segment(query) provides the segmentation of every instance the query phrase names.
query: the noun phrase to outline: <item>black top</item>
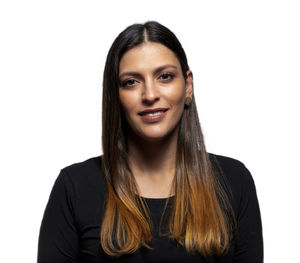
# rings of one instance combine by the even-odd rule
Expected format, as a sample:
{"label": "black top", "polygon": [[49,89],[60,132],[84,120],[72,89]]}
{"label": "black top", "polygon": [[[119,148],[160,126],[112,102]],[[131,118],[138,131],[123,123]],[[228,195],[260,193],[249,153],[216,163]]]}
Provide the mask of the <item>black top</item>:
{"label": "black top", "polygon": [[[101,165],[101,155],[79,163],[73,164],[62,169],[55,182],[46,207],[40,229],[38,249],[38,263],[44,263],[79,262],[83,263],[102,262],[206,262],[199,253],[187,254],[185,249],[166,237],[159,236],[158,227],[163,209],[167,198],[144,198],[150,210],[155,232],[154,230],[151,246],[153,250],[142,248],[134,254],[123,256],[117,259],[106,255],[101,248],[99,239],[101,222],[105,209],[106,186]],[[255,185],[249,170],[240,161],[227,157],[209,154],[216,157],[231,187],[237,210],[238,236],[227,255],[222,257],[211,257],[207,262],[218,262],[259,263],[263,262],[263,244],[261,220]],[[162,232],[167,223],[167,220],[174,197],[170,197],[168,205],[162,223]]]}

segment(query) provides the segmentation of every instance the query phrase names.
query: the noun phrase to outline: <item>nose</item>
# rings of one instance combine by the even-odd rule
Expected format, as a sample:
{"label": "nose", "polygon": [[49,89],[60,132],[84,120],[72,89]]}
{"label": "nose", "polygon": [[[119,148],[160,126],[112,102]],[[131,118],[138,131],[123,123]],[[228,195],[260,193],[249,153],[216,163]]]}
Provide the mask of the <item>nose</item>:
{"label": "nose", "polygon": [[151,78],[149,78],[145,80],[143,89],[142,94],[142,99],[143,103],[149,104],[153,104],[155,101],[159,100],[160,94],[159,96],[159,91],[158,87],[156,87],[154,80]]}

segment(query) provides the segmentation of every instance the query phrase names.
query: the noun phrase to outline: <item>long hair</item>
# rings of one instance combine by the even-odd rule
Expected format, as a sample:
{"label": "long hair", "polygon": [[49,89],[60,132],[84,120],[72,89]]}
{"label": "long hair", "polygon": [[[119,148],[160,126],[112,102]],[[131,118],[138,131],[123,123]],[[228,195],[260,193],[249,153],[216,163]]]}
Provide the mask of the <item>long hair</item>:
{"label": "long hair", "polygon": [[[149,244],[151,237],[152,225],[148,211],[142,199],[136,194],[138,192],[134,177],[129,167],[126,136],[127,124],[122,114],[119,97],[119,64],[122,57],[127,51],[147,41],[160,43],[173,51],[180,63],[183,75],[186,79],[186,73],[189,69],[186,55],[180,43],[174,33],[164,26],[154,21],[150,21],[144,24],[133,24],[120,33],[113,43],[108,53],[103,76],[102,127],[103,165],[105,178],[107,185],[107,196],[105,213],[102,223],[100,237],[101,246],[106,254],[116,256],[135,252],[142,246],[152,249]],[[223,254],[229,250],[232,233],[234,218],[234,212],[232,208],[229,195],[224,186],[223,179],[214,167],[210,157],[206,150],[197,111],[194,96],[189,107],[185,107],[179,123],[179,128],[176,157],[176,173],[174,179],[175,196],[169,220],[169,237],[175,240],[189,252],[197,251],[205,256],[216,254]]]}

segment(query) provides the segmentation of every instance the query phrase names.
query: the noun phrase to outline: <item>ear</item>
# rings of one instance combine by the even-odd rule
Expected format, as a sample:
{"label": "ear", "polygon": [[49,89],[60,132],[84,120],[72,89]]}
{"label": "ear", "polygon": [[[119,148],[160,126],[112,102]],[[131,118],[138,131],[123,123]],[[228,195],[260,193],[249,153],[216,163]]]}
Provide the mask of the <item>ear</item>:
{"label": "ear", "polygon": [[185,95],[186,99],[188,97],[192,98],[193,94],[193,75],[191,71],[189,69],[186,73],[185,86],[185,91],[186,97]]}

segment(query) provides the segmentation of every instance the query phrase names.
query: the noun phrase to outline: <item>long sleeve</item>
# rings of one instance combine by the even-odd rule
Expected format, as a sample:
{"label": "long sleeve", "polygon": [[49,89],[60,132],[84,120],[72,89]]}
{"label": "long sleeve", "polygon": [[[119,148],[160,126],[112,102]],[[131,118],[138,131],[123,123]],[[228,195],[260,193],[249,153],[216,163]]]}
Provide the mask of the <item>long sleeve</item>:
{"label": "long sleeve", "polygon": [[70,263],[79,262],[79,241],[78,232],[76,226],[74,207],[75,207],[74,189],[68,174],[63,170],[61,170],[59,175],[56,180],[52,189],[44,214],[40,229],[38,248],[38,263]]}
{"label": "long sleeve", "polygon": [[238,215],[238,233],[236,245],[235,252],[234,262],[239,263],[263,263],[263,246],[262,227],[260,211],[256,191],[255,185],[252,177],[248,169],[242,164],[241,171],[241,175],[243,178],[243,183],[241,187],[241,196],[239,204]]}
{"label": "long sleeve", "polygon": [[[158,236],[154,236],[152,245],[155,249],[151,250],[140,249],[137,253],[129,254],[117,259],[106,255],[101,247],[99,235],[106,205],[107,189],[102,165],[101,156],[92,158],[80,163],[76,163],[62,169],[53,186],[44,214],[40,229],[38,249],[38,263],[74,263],[83,262],[87,263],[110,262],[186,262],[205,262],[199,253],[190,254],[181,246],[169,238]],[[224,174],[224,178],[232,193],[232,202],[236,215],[238,226],[237,236],[234,240],[229,254],[222,257],[214,257],[208,262],[259,263],[263,263],[263,244],[260,212],[254,182],[250,173],[242,163],[234,159],[217,155],[216,160]],[[166,200],[153,198],[151,207],[151,199],[147,200],[152,214],[162,214],[160,208],[164,207]],[[168,215],[172,206],[166,208],[166,215]]]}

